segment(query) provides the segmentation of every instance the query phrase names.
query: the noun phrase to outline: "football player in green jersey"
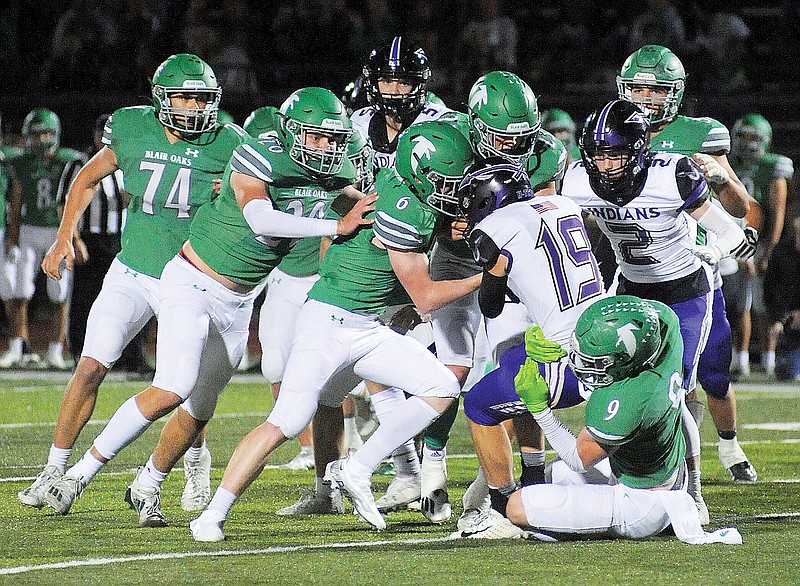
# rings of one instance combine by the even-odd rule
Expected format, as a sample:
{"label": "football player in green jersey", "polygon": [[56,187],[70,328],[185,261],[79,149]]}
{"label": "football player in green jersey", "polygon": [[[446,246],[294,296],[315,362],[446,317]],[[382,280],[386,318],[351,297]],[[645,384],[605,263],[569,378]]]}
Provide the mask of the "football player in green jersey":
{"label": "football player in green jersey", "polygon": [[[10,349],[0,359],[0,368],[19,366],[31,361],[38,362],[38,355],[30,353],[24,356],[28,341],[28,304],[34,293],[36,275],[47,248],[54,240],[59,220],[58,207],[65,191],[86,159],[82,152],[60,147],[61,123],[56,113],[46,108],[36,108],[27,115],[23,123],[22,131],[25,141],[25,151],[5,162],[11,179],[8,197],[7,231],[4,244],[7,255],[9,278],[12,285],[5,301],[11,327]],[[61,370],[69,369],[63,358],[63,347],[66,337],[68,297],[71,281],[71,271],[65,273],[59,281],[47,281],[48,298],[57,306],[53,318],[52,335],[45,359],[46,365]]]}
{"label": "football player in green jersey", "polygon": [[[469,93],[466,126],[473,149],[481,157],[501,156],[519,163],[527,172],[536,192],[554,193],[558,181],[564,172],[566,161],[566,150],[559,140],[541,128],[537,101],[529,85],[517,75],[504,71],[492,71],[476,80]],[[478,356],[476,339],[483,331],[476,293],[440,309],[433,314],[434,337],[437,355],[456,375],[462,387],[469,386],[468,377],[473,371],[475,380],[484,372],[488,356]],[[458,409],[456,404],[426,432],[423,447],[421,501],[424,515],[433,522],[443,522],[449,517],[450,509],[446,491],[446,469],[444,462],[447,439]],[[452,223],[448,222],[438,231],[431,259],[431,274],[434,280],[462,278],[482,272],[463,238],[463,220]],[[504,314],[495,319],[486,321],[487,346],[491,351],[515,336],[521,335],[529,324],[526,312],[517,313],[516,308],[510,307]],[[526,483],[533,467],[543,468],[544,460],[543,441],[529,416],[516,421],[518,439],[525,447],[523,454],[523,477]],[[457,199],[453,197],[440,203],[441,210],[451,212],[456,207]],[[463,120],[456,114],[451,116],[457,128],[464,128]]]}
{"label": "football player in green jersey", "polygon": [[[60,278],[62,261],[69,269],[74,261],[73,235],[101,180],[120,169],[124,174],[125,188],[130,197],[120,252],[109,270],[100,293],[89,314],[86,339],[76,370],[65,391],[47,464],[34,483],[19,493],[21,503],[41,509],[49,486],[62,475],[78,435],[92,414],[100,385],[130,340],[158,313],[160,277],[166,262],[175,255],[188,236],[190,222],[198,207],[214,198],[213,180],[221,178],[233,151],[246,134],[236,125],[219,126],[216,121],[220,90],[212,69],[195,55],[180,54],[169,57],[157,68],[152,80],[152,105],[117,109],[105,124],[102,141],[104,145],[79,172],[70,188],[57,236],[41,266],[50,278]],[[209,477],[211,460],[207,449],[199,445],[184,462],[189,473],[184,508],[203,506],[210,496]]]}
{"label": "football player in green jersey", "polygon": [[[749,375],[749,351],[751,327],[750,302],[758,312],[763,314],[765,310],[761,295],[753,295],[754,292],[762,290],[762,277],[766,269],[773,250],[783,235],[788,187],[788,182],[793,176],[793,163],[789,158],[769,151],[772,138],[772,129],[770,124],[761,114],[749,113],[735,121],[732,130],[730,163],[758,205],[754,207],[763,212],[763,218],[758,219],[762,225],[754,226],[765,236],[760,239],[756,255],[755,274],[749,264],[741,264],[738,272],[725,277],[723,288],[729,309],[734,309],[735,322],[739,324],[738,357],[738,367],[741,374]],[[775,348],[769,344],[763,360],[768,377],[775,376]],[[730,298],[729,292],[740,291],[736,299]],[[768,338],[765,332],[761,339]]]}
{"label": "football player in green jersey", "polygon": [[160,506],[160,487],[167,474],[212,418],[218,397],[240,362],[247,342],[253,300],[272,269],[299,248],[296,239],[349,233],[370,220],[362,219],[375,197],[365,197],[341,220],[322,220],[334,192],[353,183],[354,173],[344,154],[351,126],[342,104],[332,93],[321,88],[304,88],[293,93],[282,106],[281,142],[270,138],[242,143],[234,150],[224,176],[222,190],[218,198],[201,206],[191,222],[189,238],[163,269],[160,285],[156,375],[151,385],[121,406],[81,460],[52,485],[45,497],[46,503],[63,515],[105,463],[140,435],[154,420],[176,410],[165,426],[156,449],[131,484],[125,498],[138,513],[140,526],[164,526],[166,522]]}
{"label": "football player in green jersey", "polygon": [[[711,118],[693,118],[677,114],[685,92],[686,74],[680,59],[668,48],[658,45],[647,45],[632,53],[624,62],[617,80],[619,97],[635,103],[649,115],[651,126],[650,146],[653,152],[672,152],[691,156],[700,167],[718,199],[728,213],[737,218],[744,217],[748,210],[750,198],[745,187],[731,167],[726,155],[730,148],[730,136],[724,125]],[[731,329],[725,313],[720,272],[715,269],[712,323],[708,340],[697,367],[697,378],[706,393],[709,410],[719,436],[719,459],[734,481],[755,482],[757,475],[738,442],[736,434],[737,421],[735,395],[730,380],[730,367],[732,355]],[[702,419],[703,405],[697,399],[697,389],[692,389],[687,398],[687,404],[698,421]],[[698,244],[704,245],[707,233],[700,227],[698,231]],[[688,452],[693,456],[700,450],[692,441]],[[749,232],[751,240],[758,238],[754,232]]]}
{"label": "football player in green jersey", "polygon": [[427,122],[411,126],[398,138],[396,169],[381,169],[376,179],[377,199],[374,224],[347,238],[335,238],[320,266],[320,279],[313,286],[299,316],[295,339],[282,383],[282,390],[268,420],[250,432],[238,445],[224,475],[222,483],[205,512],[191,524],[193,539],[200,541],[224,540],[222,525],[234,502],[261,472],[271,451],[301,431],[312,418],[319,404],[337,407],[345,396],[327,386],[332,375],[351,368],[360,377],[388,387],[374,395],[377,401],[383,393],[408,394],[412,397],[381,419],[381,425],[354,455],[328,464],[325,477],[338,485],[349,496],[357,513],[372,526],[382,530],[387,524],[375,505],[370,486],[371,473],[386,456],[437,418],[460,393],[456,377],[419,342],[395,332],[377,319],[405,289],[419,310],[426,313],[474,291],[480,283],[480,275],[461,280],[432,281],[429,275],[427,251],[437,219],[440,200],[453,192],[473,157],[469,142],[455,129],[442,122]]}
{"label": "football player in green jersey", "polygon": [[277,135],[280,124],[279,109],[274,106],[264,106],[256,109],[251,112],[245,121],[243,127],[252,137],[259,138],[263,138],[268,134]]}
{"label": "football player in green jersey", "polygon": [[542,128],[552,134],[562,142],[567,150],[568,155],[567,160],[567,165],[573,160],[580,158],[580,153],[576,138],[576,125],[570,114],[563,110],[558,108],[551,108],[542,112],[541,123]]}
{"label": "football player in green jersey", "polygon": [[[613,537],[639,539],[657,535],[671,524],[678,539],[690,544],[713,543],[741,544],[741,534],[733,527],[707,533],[702,530],[692,497],[686,492],[685,447],[681,426],[683,344],[677,315],[666,305],[626,294],[599,300],[586,309],[578,319],[572,336],[569,362],[577,377],[593,390],[586,404],[585,425],[576,438],[548,406],[549,390],[535,359],[528,357],[514,380],[517,393],[537,420],[560,459],[552,465],[552,483],[524,487],[509,497],[507,517],[518,526],[531,530],[533,537],[547,541],[569,538]],[[609,459],[616,484],[588,484],[582,474],[605,457]],[[540,338],[534,355],[564,355],[559,344]]]}

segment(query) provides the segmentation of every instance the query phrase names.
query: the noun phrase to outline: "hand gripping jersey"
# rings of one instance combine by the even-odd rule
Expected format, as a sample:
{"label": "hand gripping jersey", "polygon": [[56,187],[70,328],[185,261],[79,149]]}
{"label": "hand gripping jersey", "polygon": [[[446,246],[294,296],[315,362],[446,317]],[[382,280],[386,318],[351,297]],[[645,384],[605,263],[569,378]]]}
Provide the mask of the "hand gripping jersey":
{"label": "hand gripping jersey", "polygon": [[603,283],[581,217],[581,211],[577,204],[564,196],[538,196],[531,200],[508,205],[497,210],[478,223],[474,230],[484,233],[511,260],[507,286],[526,307],[532,322],[540,326],[546,338],[567,347],[577,319],[585,308],[604,294]]}
{"label": "hand gripping jersey", "polygon": [[320,266],[320,278],[309,293],[309,298],[340,307],[351,312],[367,314],[381,314],[399,299],[408,298],[392,268],[387,251],[373,244],[373,238],[387,246],[402,250],[426,250],[430,244],[438,213],[414,195],[393,169],[380,169],[376,179],[376,190],[379,194],[372,227],[359,229],[355,234],[336,238],[326,254]]}
{"label": "hand gripping jersey", "polygon": [[118,167],[123,171],[125,187],[131,198],[127,211],[126,225],[122,235],[122,249],[118,257],[127,267],[159,279],[164,266],[180,249],[189,236],[190,223],[198,208],[213,199],[212,180],[221,178],[233,151],[245,135],[243,130],[231,123],[216,127],[213,131],[196,135],[170,144],[152,106],[142,106],[118,109],[107,122],[102,140],[116,155]]}
{"label": "hand gripping jersey", "polygon": [[682,362],[683,347],[678,318],[670,308],[656,301],[649,301],[657,308],[662,324],[662,348],[656,366],[634,377],[594,389],[586,405],[585,422],[586,429],[595,440],[602,445],[616,447],[609,457],[613,473],[622,484],[635,488],[648,488],[658,486],[669,480],[679,467],[685,456],[685,441],[681,430]]}
{"label": "hand gripping jersey", "polygon": [[[390,142],[387,135],[385,118],[373,105],[355,111],[350,117],[354,128],[360,130],[364,136],[368,136],[375,151],[374,158],[374,165],[376,169],[394,166],[395,154],[397,143],[397,137]],[[411,125],[432,120],[436,120],[445,113],[451,111],[446,106],[431,102],[426,102],[423,108],[414,120]]]}
{"label": "hand gripping jersey", "polygon": [[698,168],[686,157],[675,154],[662,153],[656,155],[648,171],[647,181],[641,193],[623,206],[617,206],[597,196],[592,190],[582,161],[572,162],[565,176],[561,193],[577,202],[584,211],[595,216],[599,227],[611,242],[618,265],[624,277],[635,283],[654,283],[681,278],[696,272],[701,266],[701,261],[681,244],[692,242],[686,212],[698,207],[710,197],[710,190]]}
{"label": "hand gripping jersey", "polygon": [[319,262],[320,238],[297,239],[256,236],[246,222],[230,184],[230,174],[236,172],[251,176],[265,182],[273,205],[282,212],[305,217],[321,218],[326,215],[331,203],[344,187],[353,183],[356,169],[347,160],[338,174],[328,177],[320,177],[303,168],[294,161],[275,138],[269,136],[259,140],[249,139],[236,148],[225,171],[222,190],[217,199],[201,207],[191,225],[190,241],[197,254],[215,271],[236,283],[252,287],[260,284],[283,259],[296,255],[297,261],[294,266],[297,272],[306,272],[305,276],[315,273]]}
{"label": "hand gripping jersey", "polygon": [[22,212],[21,223],[25,225],[57,228],[60,222],[58,207],[76,174],[87,159],[85,154],[69,148],[58,148],[53,157],[47,160],[30,151],[23,151],[5,161],[10,178],[20,182],[22,189]]}

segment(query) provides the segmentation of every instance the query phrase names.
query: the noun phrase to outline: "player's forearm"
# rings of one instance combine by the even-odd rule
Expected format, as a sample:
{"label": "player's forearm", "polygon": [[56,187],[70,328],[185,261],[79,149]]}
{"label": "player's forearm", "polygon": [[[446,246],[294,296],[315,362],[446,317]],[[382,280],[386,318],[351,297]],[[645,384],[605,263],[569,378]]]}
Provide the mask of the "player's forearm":
{"label": "player's forearm", "polygon": [[544,433],[548,441],[561,459],[573,470],[580,473],[586,472],[586,468],[577,450],[577,438],[556,416],[551,409],[547,408],[542,411],[532,414]]}
{"label": "player's forearm", "polygon": [[725,257],[735,253],[746,241],[744,231],[726,214],[713,205],[708,205],[707,209],[701,216],[696,218],[699,223],[716,234],[717,239],[713,244],[720,252],[720,257]]}
{"label": "player's forearm", "polygon": [[750,197],[745,187],[738,178],[731,177],[724,186],[714,186],[714,189],[717,194],[718,198],[727,212],[734,217],[743,219],[749,210],[749,205]]}
{"label": "player's forearm", "polygon": [[296,216],[275,209],[269,199],[252,199],[245,204],[242,211],[245,219],[253,232],[259,236],[294,238],[332,236],[337,236],[338,224],[337,220],[326,220]]}
{"label": "player's forearm", "polygon": [[418,310],[422,314],[429,313],[444,306],[473,292],[480,286],[482,275],[478,274],[467,278],[458,280],[436,281],[432,281],[426,286],[418,287],[413,293],[409,290],[409,294]]}
{"label": "player's forearm", "polygon": [[95,181],[91,178],[84,176],[79,172],[69,191],[64,207],[57,235],[57,238],[64,239],[72,239],[73,235],[77,230],[78,223],[80,218],[91,202],[96,193],[96,189],[99,179]]}

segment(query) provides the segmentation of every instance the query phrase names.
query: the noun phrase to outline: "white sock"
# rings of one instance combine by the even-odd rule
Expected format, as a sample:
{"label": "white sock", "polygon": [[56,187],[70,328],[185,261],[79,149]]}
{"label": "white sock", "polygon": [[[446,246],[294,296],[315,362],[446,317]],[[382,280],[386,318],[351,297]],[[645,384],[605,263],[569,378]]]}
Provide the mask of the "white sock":
{"label": "white sock", "polygon": [[435,450],[424,444],[423,449],[423,459],[431,461],[440,461],[444,459],[446,455],[446,446],[440,450]]}
{"label": "white sock", "polygon": [[345,452],[351,451],[355,451],[363,445],[363,441],[358,432],[357,426],[355,422],[355,417],[344,417],[344,442]]}
{"label": "white sock", "polygon": [[221,518],[224,520],[238,497],[231,492],[220,486],[216,491],[211,501],[205,510],[208,512],[215,512],[223,517]]}
{"label": "white sock", "polygon": [[405,404],[406,400],[405,394],[399,389],[392,387],[370,396],[374,412],[381,423],[385,417],[396,409],[401,407]]}
{"label": "white sock", "polygon": [[62,473],[65,469],[72,452],[72,448],[58,448],[54,445],[51,445],[48,457],[47,465],[56,466]]}
{"label": "white sock", "polygon": [[72,477],[83,477],[87,485],[99,471],[103,467],[104,463],[96,459],[91,453],[91,451],[87,451],[78,462],[67,471],[67,474]]}
{"label": "white sock", "polygon": [[763,365],[765,370],[774,372],[776,363],[776,355],[775,351],[765,351],[763,359]]}
{"label": "white sock", "polygon": [[50,342],[48,346],[48,353],[52,354],[61,355],[63,352],[63,343],[59,342]]}
{"label": "white sock", "polygon": [[383,418],[380,425],[358,452],[349,459],[373,471],[385,457],[392,453],[398,445],[398,439],[413,437],[423,430],[441,414],[422,399],[414,396],[406,400],[402,408],[397,409]]}
{"label": "white sock", "polygon": [[204,441],[201,447],[189,447],[184,456],[184,462],[190,465],[197,465],[200,463],[200,459],[203,452],[206,447],[206,442]]}
{"label": "white sock", "polygon": [[9,341],[9,350],[13,352],[18,355],[21,355],[23,350],[23,339],[20,337],[16,338],[11,338]]}
{"label": "white sock", "polygon": [[119,407],[103,430],[94,441],[94,447],[102,456],[109,460],[116,456],[118,452],[136,439],[153,423],[143,416],[136,404],[134,395]]}
{"label": "white sock", "polygon": [[684,401],[682,401],[682,430],[686,444],[686,458],[693,457],[700,455],[701,445],[700,433],[696,422],[691,414]]}
{"label": "white sock", "polygon": [[138,477],[138,481],[142,486],[154,488],[160,488],[169,471],[163,472],[157,469],[153,462],[153,457],[152,454],[143,468]]}
{"label": "white sock", "polygon": [[395,466],[395,472],[397,476],[417,476],[421,473],[420,462],[416,450],[414,438],[412,438],[396,449],[392,455]]}
{"label": "white sock", "polygon": [[749,351],[740,351],[738,355],[738,362],[740,370],[744,370],[749,369],[749,364],[750,360],[749,355]]}

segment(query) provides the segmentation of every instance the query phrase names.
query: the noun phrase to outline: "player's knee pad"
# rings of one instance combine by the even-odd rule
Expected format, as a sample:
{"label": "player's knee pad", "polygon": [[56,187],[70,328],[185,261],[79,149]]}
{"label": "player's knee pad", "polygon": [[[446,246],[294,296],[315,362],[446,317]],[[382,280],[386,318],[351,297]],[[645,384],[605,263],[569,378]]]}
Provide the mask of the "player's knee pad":
{"label": "player's knee pad", "polygon": [[262,373],[266,380],[272,384],[282,381],[288,355],[280,348],[272,347],[262,347],[261,369]]}

